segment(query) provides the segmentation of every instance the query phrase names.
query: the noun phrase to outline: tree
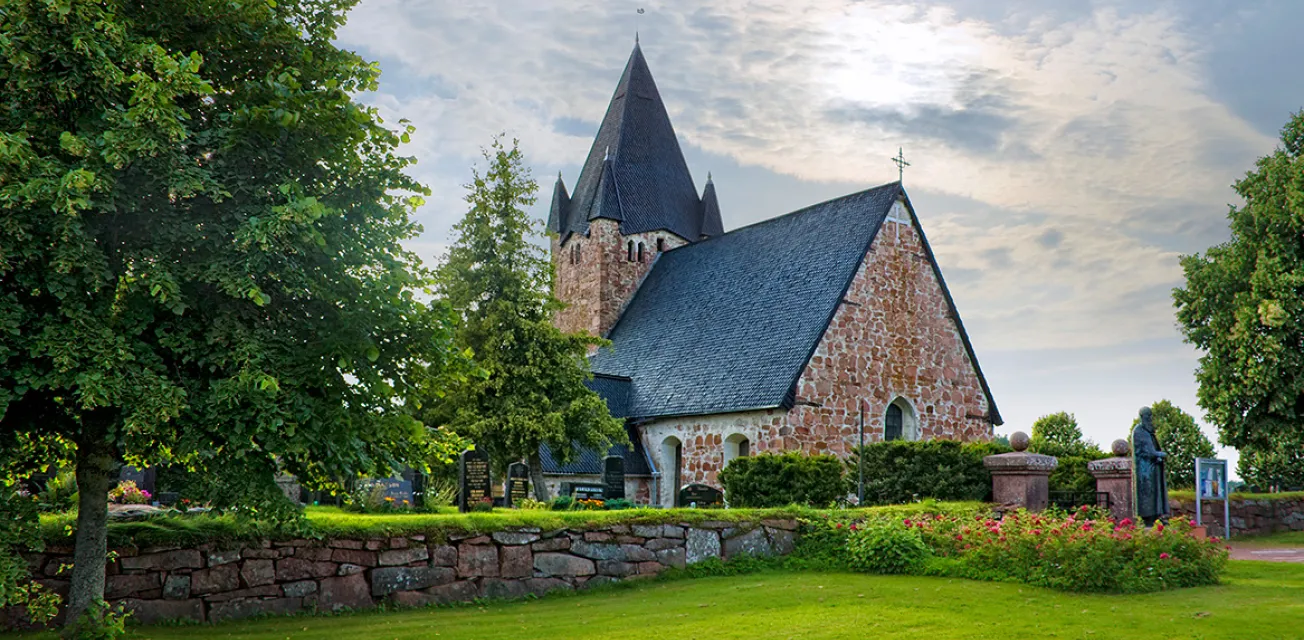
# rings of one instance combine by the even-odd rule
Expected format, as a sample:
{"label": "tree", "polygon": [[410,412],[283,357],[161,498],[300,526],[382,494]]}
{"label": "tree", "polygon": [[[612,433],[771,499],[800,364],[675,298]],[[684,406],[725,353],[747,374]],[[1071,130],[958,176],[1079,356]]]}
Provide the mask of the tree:
{"label": "tree", "polygon": [[351,0],[261,2],[76,0],[9,0],[0,13],[0,301],[0,451],[28,438],[65,442],[73,452],[80,499],[68,619],[73,624],[104,594],[106,496],[119,465],[179,464],[235,490],[218,498],[264,515],[287,514],[287,502],[275,502],[274,474],[283,469],[316,486],[447,455],[457,447],[413,418],[414,390],[429,388],[451,354],[452,322],[446,307],[421,303],[416,295],[429,276],[399,242],[420,232],[409,216],[425,189],[404,172],[412,160],[394,154],[411,129],[392,131],[350,94],[377,88],[378,68],[331,44]]}
{"label": "tree", "polygon": [[539,446],[546,443],[556,457],[564,461],[574,456],[574,446],[604,450],[612,443],[627,441],[622,422],[612,417],[603,399],[583,384],[590,375],[586,357],[590,347],[605,343],[589,334],[563,334],[550,320],[560,304],[551,293],[553,270],[545,254],[534,241],[541,238],[539,227],[523,210],[535,201],[536,184],[525,167],[515,140],[509,151],[498,137],[484,153],[488,166],[484,175],[475,170],[466,198],[471,208],[455,228],[458,237],[436,275],[439,291],[457,312],[456,346],[469,350],[483,373],[451,386],[442,402],[434,403],[430,420],[450,427],[474,441],[499,466],[521,459],[529,461],[536,498],[544,501],[549,496],[543,480]]}
{"label": "tree", "polygon": [[1281,131],[1281,146],[1257,161],[1255,168],[1233,185],[1244,205],[1228,207],[1231,239],[1200,254],[1182,257],[1186,285],[1173,291],[1178,323],[1187,341],[1203,351],[1196,373],[1199,405],[1217,428],[1221,443],[1238,448],[1244,457],[1271,456],[1274,451],[1304,451],[1304,241],[1304,110],[1293,115]]}
{"label": "tree", "polygon": [[1241,451],[1237,467],[1238,473],[1246,484],[1254,486],[1258,491],[1267,492],[1278,490],[1297,491],[1304,487],[1304,450],[1293,446],[1284,446],[1265,449],[1261,447]]}
{"label": "tree", "polygon": [[[1194,418],[1166,399],[1154,403],[1151,407],[1156,437],[1160,446],[1168,455],[1165,473],[1169,489],[1191,489],[1195,487],[1194,458],[1214,458],[1215,452],[1213,444],[1201,431]],[[1133,420],[1133,429],[1139,424],[1139,418]]]}
{"label": "tree", "polygon": [[1033,423],[1029,450],[1037,453],[1062,457],[1098,457],[1104,455],[1094,443],[1084,438],[1074,415],[1065,411],[1042,416]]}

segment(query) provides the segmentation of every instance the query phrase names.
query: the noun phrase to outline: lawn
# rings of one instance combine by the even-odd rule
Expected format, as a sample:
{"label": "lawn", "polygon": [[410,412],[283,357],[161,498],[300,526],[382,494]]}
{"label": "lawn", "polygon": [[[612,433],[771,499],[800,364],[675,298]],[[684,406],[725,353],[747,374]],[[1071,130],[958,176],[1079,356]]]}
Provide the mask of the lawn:
{"label": "lawn", "polygon": [[1253,547],[1277,547],[1304,548],[1304,531],[1292,531],[1256,536],[1236,537],[1231,541],[1238,546]]}
{"label": "lawn", "polygon": [[761,573],[741,576],[654,582],[534,601],[327,617],[276,618],[214,626],[141,628],[132,637],[156,640],[202,640],[212,638],[259,640],[350,638],[403,639],[449,638],[502,639],[710,639],[894,637],[907,638],[1299,638],[1304,628],[1304,566],[1256,562],[1231,562],[1223,585],[1138,596],[1073,595],[1025,586],[938,578],[876,576],[838,573]]}

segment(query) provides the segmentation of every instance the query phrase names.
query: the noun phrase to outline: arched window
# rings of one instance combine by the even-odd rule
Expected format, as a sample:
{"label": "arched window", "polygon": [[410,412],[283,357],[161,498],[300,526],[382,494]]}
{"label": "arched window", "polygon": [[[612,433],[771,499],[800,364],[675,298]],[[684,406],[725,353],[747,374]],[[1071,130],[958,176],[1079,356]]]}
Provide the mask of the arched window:
{"label": "arched window", "polygon": [[898,397],[887,407],[884,424],[884,440],[888,441],[901,439],[911,441],[920,439],[920,431],[917,417],[913,408],[907,400]]}
{"label": "arched window", "polygon": [[656,246],[658,254],[665,251],[665,242],[664,238],[659,237],[656,242]]}
{"label": "arched window", "polygon": [[637,245],[637,261],[640,263],[644,261],[644,243],[640,242]]}
{"label": "arched window", "polygon": [[661,459],[663,482],[661,503],[666,506],[677,506],[679,491],[682,486],[682,445],[679,439],[673,436],[669,436],[664,439],[661,445]]}
{"label": "arched window", "polygon": [[634,257],[635,245],[633,240],[629,240],[627,244],[627,261],[634,262]]}
{"label": "arched window", "polygon": [[724,442],[724,463],[726,466],[734,459],[740,457],[747,457],[750,453],[750,441],[745,435],[736,433],[727,437]]}

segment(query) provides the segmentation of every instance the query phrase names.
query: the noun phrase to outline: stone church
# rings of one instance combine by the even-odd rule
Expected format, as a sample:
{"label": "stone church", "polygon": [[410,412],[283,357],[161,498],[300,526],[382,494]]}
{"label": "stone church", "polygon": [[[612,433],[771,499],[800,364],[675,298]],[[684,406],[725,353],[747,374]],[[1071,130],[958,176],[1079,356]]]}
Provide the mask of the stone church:
{"label": "stone church", "polygon": [[554,320],[561,329],[599,334],[613,343],[591,355],[592,387],[605,398],[613,415],[625,419],[632,446],[618,445],[610,452],[581,451],[573,462],[562,466],[544,449],[544,472],[554,492],[600,481],[601,458],[608,453],[625,457],[627,494],[639,502],[673,506],[679,487],[692,482],[718,486],[717,474],[732,458],[763,452],[798,451],[846,455],[858,442],[858,422],[863,409],[866,442],[897,439],[987,440],[1002,421],[949,291],[905,190],[898,181],[820,203],[725,233],[715,188],[710,177],[699,195],[641,49],[635,44],[577,181],[569,192],[559,175],[548,219],[558,298],[569,305]]}

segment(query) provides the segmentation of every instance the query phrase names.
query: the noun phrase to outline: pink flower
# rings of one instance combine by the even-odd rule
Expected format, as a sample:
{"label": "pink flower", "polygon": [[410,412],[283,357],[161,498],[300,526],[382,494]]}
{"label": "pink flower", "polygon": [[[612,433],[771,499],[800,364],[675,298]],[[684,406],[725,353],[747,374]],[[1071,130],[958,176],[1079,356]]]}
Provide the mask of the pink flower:
{"label": "pink flower", "polygon": [[904,525],[908,528],[912,526],[912,521],[908,518],[904,520]]}
{"label": "pink flower", "polygon": [[1155,528],[1157,532],[1162,532],[1164,529],[1164,524],[1161,522],[1157,522]]}
{"label": "pink flower", "polygon": [[1160,560],[1165,560],[1170,558],[1170,557],[1169,553],[1164,552],[1159,555]]}

